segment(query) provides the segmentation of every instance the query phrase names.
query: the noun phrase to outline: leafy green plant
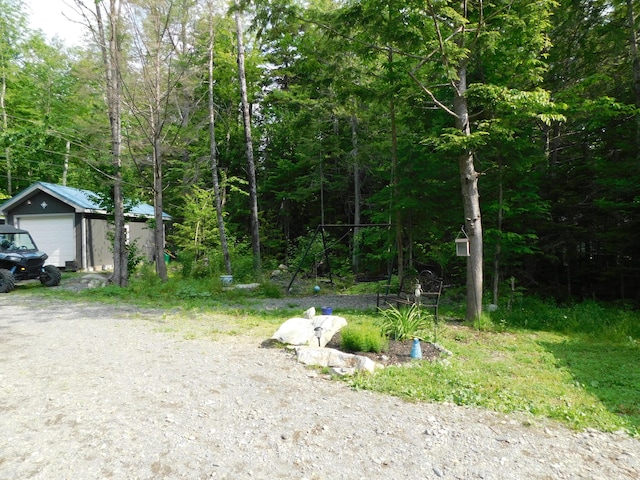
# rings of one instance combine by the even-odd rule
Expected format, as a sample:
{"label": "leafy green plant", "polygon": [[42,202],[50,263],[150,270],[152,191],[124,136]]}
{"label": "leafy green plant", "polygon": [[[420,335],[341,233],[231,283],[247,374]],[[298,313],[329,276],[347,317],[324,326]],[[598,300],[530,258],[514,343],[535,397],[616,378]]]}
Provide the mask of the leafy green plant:
{"label": "leafy green plant", "polygon": [[344,351],[351,352],[374,352],[379,353],[388,349],[388,339],[384,336],[379,328],[373,325],[361,324],[363,325],[350,325],[341,330],[341,347]]}
{"label": "leafy green plant", "polygon": [[424,315],[419,306],[415,305],[398,308],[391,306],[387,309],[381,311],[382,317],[378,323],[383,333],[391,338],[395,340],[406,340],[417,336],[421,336],[431,323],[431,317]]}
{"label": "leafy green plant", "polygon": [[127,271],[129,278],[140,263],[141,264],[145,259],[138,245],[137,239],[134,239],[127,247]]}
{"label": "leafy green plant", "polygon": [[257,291],[258,296],[265,298],[282,298],[283,294],[283,291],[281,287],[273,283],[269,282],[262,282],[260,286]]}

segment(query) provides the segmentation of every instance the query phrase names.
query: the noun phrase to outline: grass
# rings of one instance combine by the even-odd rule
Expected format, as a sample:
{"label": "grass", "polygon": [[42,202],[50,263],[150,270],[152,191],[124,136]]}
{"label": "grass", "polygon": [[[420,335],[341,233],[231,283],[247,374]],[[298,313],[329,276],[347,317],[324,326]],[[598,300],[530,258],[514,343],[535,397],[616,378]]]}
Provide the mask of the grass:
{"label": "grass", "polygon": [[341,349],[348,352],[372,352],[379,353],[388,349],[388,340],[376,326],[365,324],[349,324],[340,331],[341,337]]}
{"label": "grass", "polygon": [[634,435],[640,434],[640,396],[637,386],[640,381],[640,368],[637,364],[638,348],[621,345],[603,345],[552,332],[511,331],[498,333],[478,331],[465,326],[450,326],[445,329],[441,343],[454,354],[447,362],[434,364],[424,363],[411,369],[389,368],[373,376],[358,376],[352,380],[354,387],[377,391],[414,400],[444,402],[480,407],[501,412],[523,412],[535,417],[551,418],[576,429],[593,428],[605,431],[625,430]]}
{"label": "grass", "polygon": [[[411,368],[391,367],[370,375],[358,375],[347,380],[354,388],[371,390],[415,401],[448,402],[510,413],[522,413],[531,423],[543,418],[554,419],[574,429],[594,428],[603,431],[625,430],[632,435],[640,436],[640,315],[624,305],[605,305],[590,301],[566,306],[534,298],[523,298],[510,309],[502,308],[483,317],[482,328],[453,320],[460,317],[461,305],[444,303],[441,316],[450,320],[439,323],[438,342],[455,355],[440,363],[415,362]],[[272,285],[253,291],[223,291],[218,280],[189,280],[174,278],[163,284],[145,275],[132,280],[128,289],[111,287],[74,294],[56,289],[20,288],[10,294],[61,297],[73,301],[94,301],[132,304],[145,308],[161,309],[164,313],[153,323],[156,330],[180,335],[184,338],[218,338],[224,335],[253,335],[266,340],[288,317],[301,313],[290,309],[267,311],[259,309],[258,298],[278,294]],[[379,325],[381,314],[372,312],[342,312],[360,340]]]}

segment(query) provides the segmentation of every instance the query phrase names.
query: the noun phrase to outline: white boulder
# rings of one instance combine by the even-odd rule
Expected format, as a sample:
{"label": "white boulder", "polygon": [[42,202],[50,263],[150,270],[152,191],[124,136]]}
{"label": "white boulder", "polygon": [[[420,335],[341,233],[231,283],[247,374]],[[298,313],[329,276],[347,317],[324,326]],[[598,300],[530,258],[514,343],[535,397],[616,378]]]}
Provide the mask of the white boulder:
{"label": "white boulder", "polygon": [[296,347],[296,353],[298,361],[307,365],[311,365],[332,368],[336,373],[343,374],[351,374],[357,371],[365,370],[372,373],[380,366],[368,357],[350,354],[333,349],[310,347]]}
{"label": "white boulder", "polygon": [[304,345],[324,347],[338,331],[348,324],[346,319],[342,317],[333,315],[321,315],[315,316],[315,308],[311,308],[304,313],[304,318],[291,318],[284,322],[270,338],[286,344],[300,346]]}

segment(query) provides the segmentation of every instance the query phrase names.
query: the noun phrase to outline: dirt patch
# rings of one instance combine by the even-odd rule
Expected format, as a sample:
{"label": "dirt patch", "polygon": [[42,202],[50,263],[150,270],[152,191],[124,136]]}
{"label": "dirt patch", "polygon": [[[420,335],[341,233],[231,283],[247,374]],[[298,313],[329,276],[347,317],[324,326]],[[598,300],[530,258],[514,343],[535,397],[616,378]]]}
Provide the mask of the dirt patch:
{"label": "dirt patch", "polygon": [[[372,352],[346,352],[358,355],[365,356],[384,366],[396,366],[417,361],[411,358],[412,340],[401,341],[395,340],[390,340],[388,349],[380,353]],[[430,342],[420,342],[422,354],[422,361],[435,361],[442,355],[442,351]],[[341,343],[341,337],[339,331],[325,347],[332,348],[343,351]]]}

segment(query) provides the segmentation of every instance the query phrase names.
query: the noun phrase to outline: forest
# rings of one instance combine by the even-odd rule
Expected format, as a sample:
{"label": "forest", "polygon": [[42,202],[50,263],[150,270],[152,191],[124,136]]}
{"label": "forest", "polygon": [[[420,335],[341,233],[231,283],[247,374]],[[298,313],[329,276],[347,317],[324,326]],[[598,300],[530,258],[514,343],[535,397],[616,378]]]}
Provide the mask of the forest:
{"label": "forest", "polygon": [[[257,275],[283,264],[295,269],[320,225],[325,245],[312,245],[306,272],[313,273],[328,256],[332,272],[362,280],[383,278],[391,269],[400,276],[427,269],[436,271],[449,287],[463,286],[481,300],[467,305],[467,316],[477,315],[483,303],[499,303],[507,291],[529,292],[563,301],[588,299],[640,302],[640,103],[639,2],[634,0],[381,0],[260,0],[230,3],[206,0],[70,0],[66,3],[83,17],[87,34],[81,47],[70,47],[29,28],[26,7],[18,0],[0,0],[0,203],[38,180],[97,191],[114,216],[114,264],[126,284],[127,249],[120,224],[129,200],[142,199],[174,217],[166,232],[152,219],[159,260],[165,248],[190,267],[191,275],[232,272],[236,275]],[[468,239],[469,257],[456,256],[456,239]],[[166,279],[165,261],[157,261],[156,273]]]}

